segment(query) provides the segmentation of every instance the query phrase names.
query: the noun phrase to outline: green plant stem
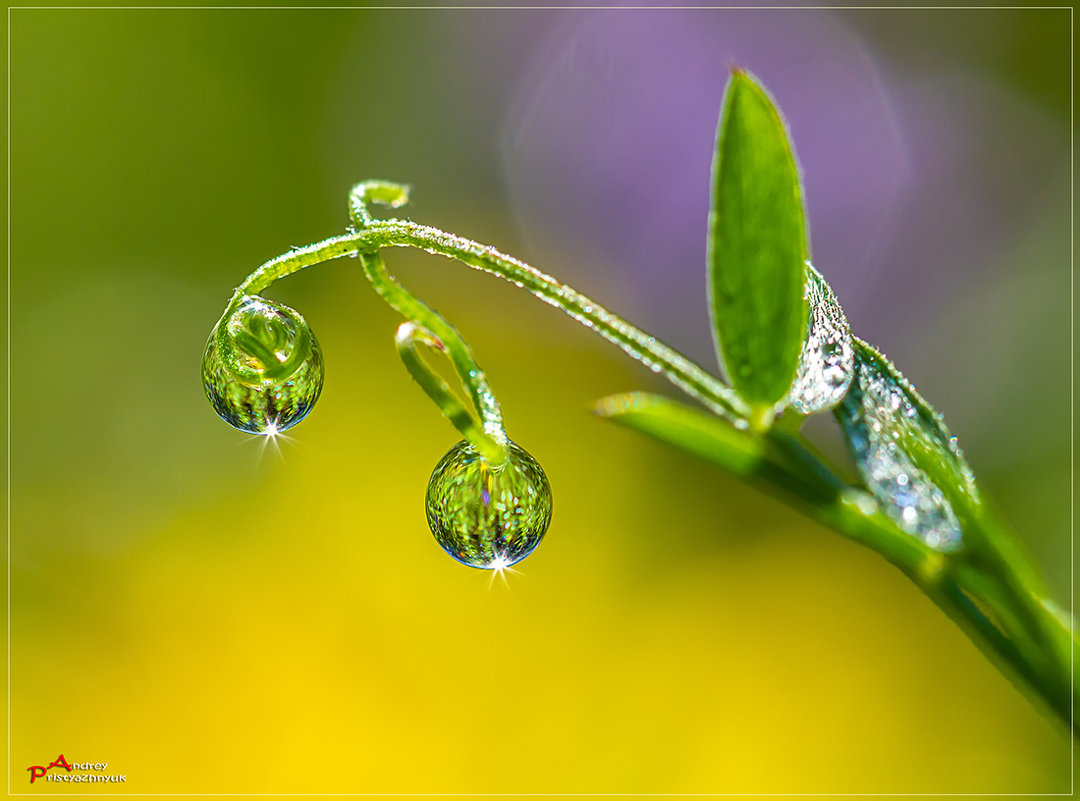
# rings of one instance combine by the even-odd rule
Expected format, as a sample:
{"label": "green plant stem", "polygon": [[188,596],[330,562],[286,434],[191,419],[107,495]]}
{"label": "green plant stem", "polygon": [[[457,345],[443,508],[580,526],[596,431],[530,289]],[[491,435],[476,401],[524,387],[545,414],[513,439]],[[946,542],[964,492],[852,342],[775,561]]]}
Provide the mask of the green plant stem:
{"label": "green plant stem", "polygon": [[[1040,585],[1026,584],[1011,562],[992,549],[969,549],[946,554],[933,549],[900,529],[868,492],[843,484],[813,453],[798,433],[778,425],[762,436],[738,431],[705,413],[668,399],[639,392],[605,398],[596,405],[598,414],[718,464],[751,485],[777,497],[821,523],[886,557],[936,603],[1013,683],[1068,726],[1072,726],[1073,691],[1070,665],[1074,646],[1072,622],[1047,608]],[[1001,525],[987,513],[978,523],[985,531]],[[979,536],[980,543],[994,538]]]}
{"label": "green plant stem", "polygon": [[[751,410],[730,388],[683,355],[557,280],[493,248],[431,227],[400,219],[377,220],[370,217],[364,204],[370,200],[395,207],[406,200],[403,186],[371,181],[355,188],[351,201],[356,230],[284,254],[260,266],[237,289],[225,313],[279,279],[312,265],[344,256],[357,255],[380,295],[426,333],[415,332],[423,344],[441,343],[471,395],[483,423],[483,432],[498,441],[492,421],[501,419],[493,394],[470,371],[482,375],[456,330],[394,281],[376,254],[384,247],[409,246],[454,259],[522,287],[595,331],[705,405],[717,418],[666,400],[679,408],[674,428],[659,429],[644,404],[609,399],[600,413],[721,464],[750,483],[777,495],[834,530],[878,552],[915,582],[1018,685],[1034,695],[1068,725],[1072,725],[1073,690],[1070,665],[1075,644],[1072,621],[1052,611],[1043,589],[1023,562],[1013,566],[1007,537],[990,514],[964,521],[980,547],[943,555],[897,527],[867,492],[845,485],[814,455],[792,427],[781,425],[764,432],[747,430]],[[402,352],[407,366],[424,388],[463,431],[474,422],[433,380],[434,376],[408,342]]]}
{"label": "green plant stem", "polygon": [[[406,290],[390,275],[378,253],[358,253],[365,273],[383,299],[411,322],[400,327],[396,339],[399,354],[414,378],[464,436],[470,440],[493,466],[503,464],[507,457],[507,439],[498,402],[468,345],[453,326],[440,315]],[[415,349],[415,343],[425,344],[446,354],[467,390],[480,421],[479,425],[454,397],[448,385],[425,364]]]}
{"label": "green plant stem", "polygon": [[410,246],[455,259],[471,267],[497,276],[531,292],[613,343],[655,372],[662,374],[684,391],[739,428],[747,427],[748,407],[732,390],[691,360],[578,292],[536,269],[493,248],[410,220],[370,220],[365,228],[289,252],[262,265],[237,290],[237,296],[257,294],[279,279],[306,267],[342,256],[374,252],[384,247]]}
{"label": "green plant stem", "polygon": [[485,460],[494,467],[506,462],[507,455],[506,436],[499,423],[499,437],[494,437],[488,433],[498,421],[489,420],[482,424],[462,405],[450,388],[424,361],[417,350],[417,345],[422,344],[444,353],[446,349],[442,342],[428,331],[412,322],[407,322],[399,326],[395,339],[399,355],[411,375],[464,437],[474,444]]}

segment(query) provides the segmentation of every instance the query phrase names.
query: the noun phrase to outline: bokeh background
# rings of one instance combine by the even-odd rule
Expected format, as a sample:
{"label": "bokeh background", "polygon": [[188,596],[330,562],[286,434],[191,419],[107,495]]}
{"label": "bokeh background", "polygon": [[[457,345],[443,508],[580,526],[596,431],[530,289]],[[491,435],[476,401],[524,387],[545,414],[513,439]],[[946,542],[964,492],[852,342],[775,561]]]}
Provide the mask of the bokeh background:
{"label": "bokeh background", "polygon": [[[427,530],[422,503],[429,471],[457,437],[399,365],[392,346],[396,319],[348,259],[279,282],[267,294],[301,310],[319,336],[329,368],[322,400],[279,452],[230,429],[211,412],[198,381],[202,347],[232,288],[265,259],[344,230],[349,184],[375,176],[413,184],[412,217],[495,245],[557,275],[711,366],[704,270],[709,158],[728,66],[739,63],[762,77],[787,115],[804,171],[815,262],[832,284],[858,333],[886,351],[948,419],[985,486],[1044,568],[1061,604],[1069,604],[1070,11],[1066,10],[709,11],[13,9],[10,16],[11,422],[10,459],[10,788],[29,791],[27,767],[54,760],[106,762],[128,782],[91,791],[194,792],[1068,792],[1071,740],[993,669],[945,616],[884,561],[688,456],[590,416],[590,401],[629,388],[675,391],[570,320],[510,286],[423,253],[393,251],[389,266],[464,331],[500,395],[512,437],[542,461],[553,486],[556,513],[545,543],[504,584],[445,557]],[[812,429],[843,460],[827,418]],[[33,793],[73,789],[38,780]]]}

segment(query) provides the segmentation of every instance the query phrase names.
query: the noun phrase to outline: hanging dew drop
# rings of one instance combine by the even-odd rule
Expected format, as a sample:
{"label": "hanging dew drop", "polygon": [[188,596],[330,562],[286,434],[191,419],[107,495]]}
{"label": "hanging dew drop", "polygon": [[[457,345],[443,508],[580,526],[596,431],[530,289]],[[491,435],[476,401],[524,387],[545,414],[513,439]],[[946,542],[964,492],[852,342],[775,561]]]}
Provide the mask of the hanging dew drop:
{"label": "hanging dew drop", "polygon": [[538,462],[516,443],[508,442],[508,459],[501,465],[493,468],[468,440],[462,440],[452,447],[434,469],[427,488],[426,505],[428,523],[436,539],[446,552],[463,564],[484,569],[503,569],[527,557],[539,544],[550,523],[552,508],[550,485]]}
{"label": "hanging dew drop", "polygon": [[[292,308],[257,297],[246,297],[236,308],[219,322],[210,336],[203,357],[202,372],[204,389],[211,404],[220,417],[235,428],[250,433],[272,436],[291,428],[308,414],[320,394],[324,379],[324,363],[318,343],[302,316]],[[223,329],[225,336],[224,349],[218,336]]]}
{"label": "hanging dew drop", "polygon": [[972,514],[979,504],[978,492],[970,469],[941,419],[886,359],[864,343],[855,339],[855,378],[836,414],[851,448],[858,470],[868,489],[898,526],[930,547],[943,551],[956,550],[963,546],[962,529],[956,509]]}
{"label": "hanging dew drop", "polygon": [[795,380],[788,394],[788,401],[795,410],[806,415],[826,410],[838,404],[848,390],[853,376],[854,358],[851,333],[844,313],[830,287],[817,270],[807,261],[806,266],[805,293],[809,308],[806,337],[803,344]]}

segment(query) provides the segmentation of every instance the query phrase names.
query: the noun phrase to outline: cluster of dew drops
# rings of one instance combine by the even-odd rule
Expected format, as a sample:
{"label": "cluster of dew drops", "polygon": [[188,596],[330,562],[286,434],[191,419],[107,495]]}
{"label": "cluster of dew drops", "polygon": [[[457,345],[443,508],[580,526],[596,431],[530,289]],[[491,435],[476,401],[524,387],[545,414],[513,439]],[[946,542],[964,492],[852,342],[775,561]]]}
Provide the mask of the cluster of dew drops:
{"label": "cluster of dew drops", "polygon": [[807,331],[795,380],[787,400],[793,408],[805,415],[835,408],[859,473],[871,495],[870,506],[879,505],[898,527],[932,548],[943,551],[954,551],[962,546],[961,527],[947,492],[917,465],[921,460],[912,454],[913,449],[931,456],[932,460],[960,478],[958,487],[949,486],[952,495],[977,504],[978,498],[974,478],[958,446],[941,419],[922,400],[902,375],[881,355],[853,336],[841,307],[824,277],[807,261],[805,294],[809,307]]}
{"label": "cluster of dew drops", "polygon": [[[211,334],[204,353],[202,371],[204,389],[213,408],[223,420],[243,432],[273,437],[295,426],[310,412],[321,392],[326,370],[317,340],[300,313],[287,306],[252,296],[233,304]],[[496,466],[481,456],[469,440],[461,440],[436,465],[428,485],[426,499],[427,518],[434,537],[448,554],[467,566],[500,571],[527,557],[539,544],[551,522],[552,500],[549,482],[538,462],[516,443],[506,441],[507,460]]]}
{"label": "cluster of dew drops", "polygon": [[[910,451],[913,443],[924,453],[928,450],[965,479],[961,491],[975,498],[974,480],[961,452],[941,421],[889,363],[853,337],[839,303],[823,277],[807,262],[805,292],[809,307],[807,329],[796,377],[784,404],[805,415],[835,408],[860,474],[872,498],[902,530],[935,549],[949,551],[961,547],[961,528],[947,493],[920,467]],[[321,393],[325,372],[321,349],[299,312],[259,297],[246,297],[232,305],[210,336],[203,358],[203,384],[208,398],[220,417],[240,431],[272,437],[299,423],[309,412]],[[437,464],[427,485],[426,516],[435,539],[450,556],[468,566],[499,571],[525,558],[538,546],[550,523],[552,506],[550,484],[538,462],[515,443],[507,441],[507,460],[494,466],[466,439],[453,446]]]}

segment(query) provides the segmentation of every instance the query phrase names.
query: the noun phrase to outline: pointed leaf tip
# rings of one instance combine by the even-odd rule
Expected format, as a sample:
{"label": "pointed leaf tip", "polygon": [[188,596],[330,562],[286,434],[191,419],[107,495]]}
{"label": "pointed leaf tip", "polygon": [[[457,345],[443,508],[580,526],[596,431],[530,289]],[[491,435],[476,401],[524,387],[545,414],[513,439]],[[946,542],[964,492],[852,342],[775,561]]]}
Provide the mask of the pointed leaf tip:
{"label": "pointed leaf tip", "polygon": [[735,66],[728,84],[719,121],[714,155],[708,249],[709,298],[715,345],[733,386],[749,403],[760,408],[770,407],[785,398],[793,382],[806,327],[807,305],[804,296],[804,264],[809,256],[800,175],[784,121],[770,95],[752,74]]}

